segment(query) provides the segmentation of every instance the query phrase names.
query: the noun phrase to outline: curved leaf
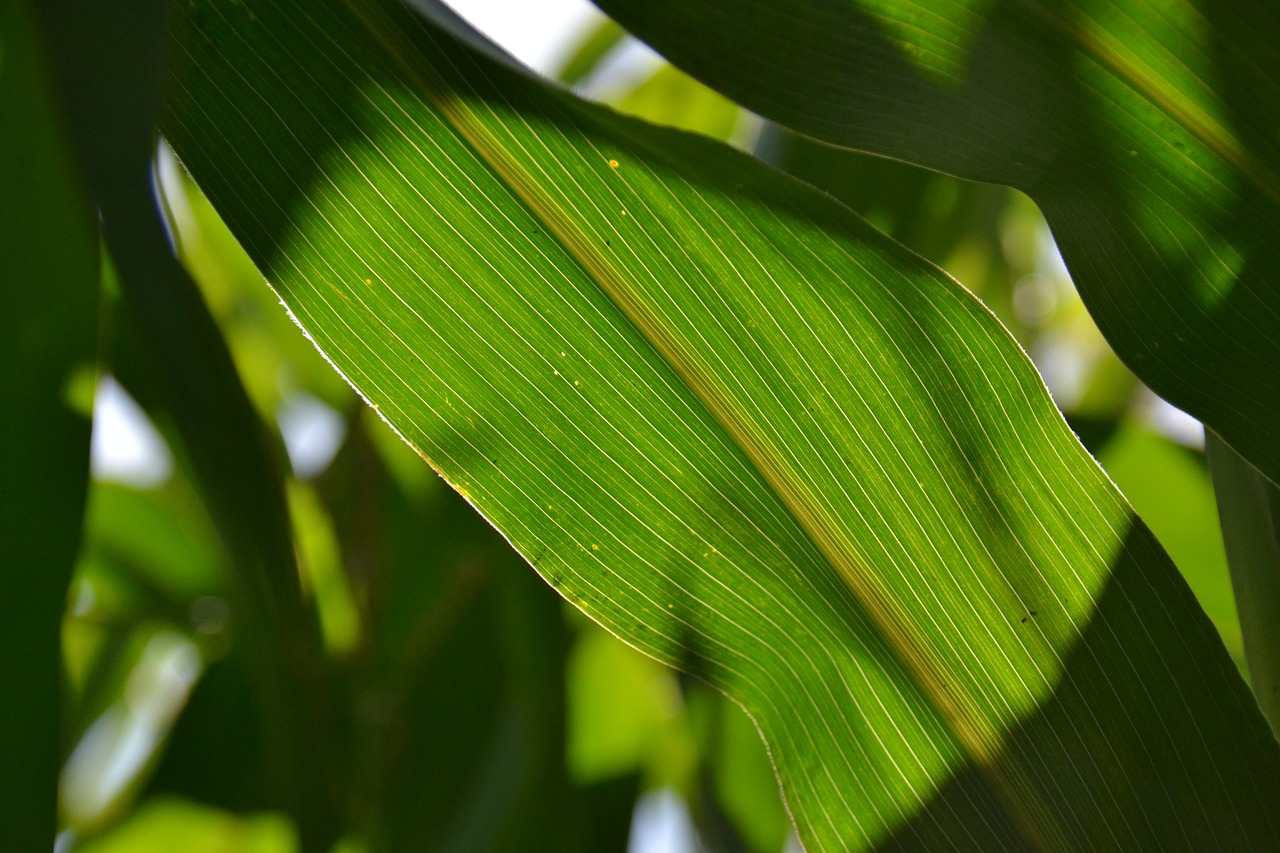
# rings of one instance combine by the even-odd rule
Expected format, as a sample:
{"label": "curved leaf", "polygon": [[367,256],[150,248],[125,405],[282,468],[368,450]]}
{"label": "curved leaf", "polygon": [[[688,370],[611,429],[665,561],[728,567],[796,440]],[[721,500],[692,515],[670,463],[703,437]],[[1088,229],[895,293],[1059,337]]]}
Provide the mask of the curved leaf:
{"label": "curved leaf", "polygon": [[962,177],[1017,186],[1040,204],[1086,304],[1115,351],[1154,391],[1208,424],[1275,483],[1280,481],[1280,445],[1274,438],[1280,410],[1280,90],[1280,16],[1265,2],[1012,2],[978,3],[780,0],[597,0],[597,4],[688,71],[759,113],[824,141],[912,162]]}
{"label": "curved leaf", "polygon": [[954,281],[884,238],[833,200],[718,143],[624,119],[475,54],[392,2],[262,3],[251,9],[208,1],[185,4],[175,39],[167,131],[177,151],[310,336],[369,402],[579,608],[639,649],[718,686],[750,711],[768,742],[802,839],[810,849],[858,849],[889,842],[969,849],[1104,847],[1159,849],[1279,844],[1280,753],[1214,632],[1159,547],[1068,430],[1024,354],[987,311]]}

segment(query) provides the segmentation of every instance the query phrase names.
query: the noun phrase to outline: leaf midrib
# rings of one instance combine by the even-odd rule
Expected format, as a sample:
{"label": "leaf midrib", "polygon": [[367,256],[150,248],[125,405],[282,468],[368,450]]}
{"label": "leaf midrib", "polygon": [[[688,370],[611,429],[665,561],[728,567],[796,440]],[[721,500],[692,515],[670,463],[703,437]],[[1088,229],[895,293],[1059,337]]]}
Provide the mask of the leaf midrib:
{"label": "leaf midrib", "polygon": [[1148,101],[1230,166],[1248,179],[1265,194],[1272,203],[1280,205],[1280,177],[1265,164],[1247,155],[1239,138],[1212,116],[1189,100],[1171,92],[1163,79],[1148,67],[1126,46],[1113,39],[1104,39],[1088,33],[1082,25],[1068,20],[1059,13],[1038,2],[1029,2],[1026,6],[1083,55],[1090,57],[1140,97]]}
{"label": "leaf midrib", "polygon": [[396,37],[368,13],[359,0],[343,0],[373,36],[478,155],[530,209],[673,370],[745,456],[845,586],[850,589],[974,764],[982,768],[1001,790],[1023,832],[1043,849],[1061,849],[1065,834],[1059,826],[1046,826],[1043,811],[1033,820],[1025,812],[1028,806],[1013,791],[1015,785],[999,767],[996,756],[1002,738],[985,716],[977,712],[967,692],[958,697],[945,689],[945,669],[927,650],[928,646],[905,629],[911,622],[893,608],[893,599],[867,582],[874,574],[859,566],[865,562],[850,543],[834,533],[839,527],[768,449],[769,444],[750,417],[719,396],[674,336],[633,296],[623,272],[577,229],[534,180],[505,157],[502,143],[487,132],[483,122],[461,100],[434,85]]}

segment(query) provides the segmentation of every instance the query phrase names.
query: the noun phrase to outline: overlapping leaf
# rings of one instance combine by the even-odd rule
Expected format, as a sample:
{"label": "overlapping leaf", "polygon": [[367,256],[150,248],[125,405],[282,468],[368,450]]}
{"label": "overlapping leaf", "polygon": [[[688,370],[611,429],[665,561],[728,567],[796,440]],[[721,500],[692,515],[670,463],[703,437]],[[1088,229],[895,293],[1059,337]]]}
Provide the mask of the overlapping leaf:
{"label": "overlapping leaf", "polygon": [[393,4],[284,2],[246,5],[186,3],[176,30],[167,131],[178,152],[304,328],[357,389],[571,601],[636,647],[702,677],[746,706],[766,736],[802,839],[814,851],[900,843],[940,849],[1106,846],[1131,849],[1280,844],[1275,802],[1280,755],[1220,643],[1160,549],[1066,428],[1026,357],[980,304],[945,276],[889,242],[832,200],[717,144],[616,117],[480,56]]}
{"label": "overlapping leaf", "polygon": [[597,0],[599,5],[688,71],[765,116],[830,143],[901,159],[967,178],[1009,184],[1028,192],[1041,205],[1090,312],[1118,354],[1156,392],[1205,421],[1274,482],[1280,482],[1280,449],[1274,430],[1280,414],[1280,167],[1280,20],[1273,5],[1258,0],[1177,3],[873,2],[869,0],[713,0],[697,4],[675,0]]}

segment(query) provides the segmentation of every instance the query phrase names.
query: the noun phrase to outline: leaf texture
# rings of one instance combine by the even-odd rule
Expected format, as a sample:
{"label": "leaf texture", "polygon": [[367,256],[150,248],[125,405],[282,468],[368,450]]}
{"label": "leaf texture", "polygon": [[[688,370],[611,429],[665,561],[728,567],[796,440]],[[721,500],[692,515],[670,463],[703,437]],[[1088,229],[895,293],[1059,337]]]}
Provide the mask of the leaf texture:
{"label": "leaf texture", "polygon": [[1067,429],[1026,356],[978,301],[939,271],[884,238],[836,202],[718,143],[624,119],[474,53],[400,6],[375,1],[342,3],[185,4],[175,34],[166,134],[305,331],[367,400],[568,599],[628,643],[721,689],[749,710],[767,741],[801,838],[811,851],[902,845],[927,849],[1193,848],[1215,842],[1263,848],[1277,843],[1277,748],[1220,643],[1161,549]]}
{"label": "leaf texture", "polygon": [[1012,185],[1028,193],[1042,208],[1084,301],[1114,350],[1155,392],[1204,421],[1273,482],[1280,482],[1280,444],[1273,439],[1280,412],[1280,75],[1280,18],[1274,5],[1256,0],[1229,2],[925,2],[866,0],[712,0],[698,4],[668,0],[597,0],[597,4],[687,71],[764,116],[825,142],[907,161],[969,179]]}

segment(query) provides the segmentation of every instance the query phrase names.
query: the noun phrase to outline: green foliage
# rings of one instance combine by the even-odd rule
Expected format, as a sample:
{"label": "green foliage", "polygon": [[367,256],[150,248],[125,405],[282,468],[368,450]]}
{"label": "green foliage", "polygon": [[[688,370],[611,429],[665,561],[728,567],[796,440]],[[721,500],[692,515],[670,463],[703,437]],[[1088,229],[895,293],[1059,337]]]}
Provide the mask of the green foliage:
{"label": "green foliage", "polygon": [[[612,21],[585,35],[561,75],[643,122],[580,99],[525,72],[434,0],[137,3],[130,11],[69,1],[0,11],[0,102],[31,119],[0,128],[5,197],[28,212],[0,243],[18,275],[3,292],[5,431],[3,514],[5,683],[31,701],[7,704],[0,824],[5,849],[38,849],[52,840],[72,850],[624,850],[645,792],[677,792],[706,850],[779,851],[793,832],[807,849],[1270,849],[1280,844],[1280,751],[1240,673],[1274,721],[1275,441],[1278,394],[1272,128],[1277,110],[1265,9],[1206,7],[1194,21],[1084,7],[600,1],[675,62],[618,88],[600,74],[631,37]],[[109,374],[139,402],[172,455],[172,471],[142,485],[88,479],[86,412],[94,377]],[[1209,460],[1155,431],[1142,380],[1211,425]],[[306,410],[331,430],[331,447],[308,458],[290,424]],[[1057,262],[1038,210],[1043,208],[1100,336]],[[86,198],[97,208],[106,258],[99,285]],[[157,126],[182,163],[153,154]],[[1225,39],[1247,45],[1249,61],[1217,49]]]}
{"label": "green foliage", "polygon": [[0,704],[0,784],[8,794],[0,800],[0,822],[7,847],[35,849],[47,845],[55,823],[54,791],[60,754],[58,716],[60,683],[57,674],[60,616],[76,553],[88,471],[89,427],[87,415],[95,348],[97,253],[88,205],[72,165],[71,150],[59,118],[48,62],[35,18],[26,4],[7,4],[0,11],[0,111],[6,118],[0,130],[0,192],[6,212],[0,235],[0,257],[6,261],[8,281],[0,290],[0,411],[0,545],[3,549],[4,591],[0,596],[0,678],[7,696]]}

